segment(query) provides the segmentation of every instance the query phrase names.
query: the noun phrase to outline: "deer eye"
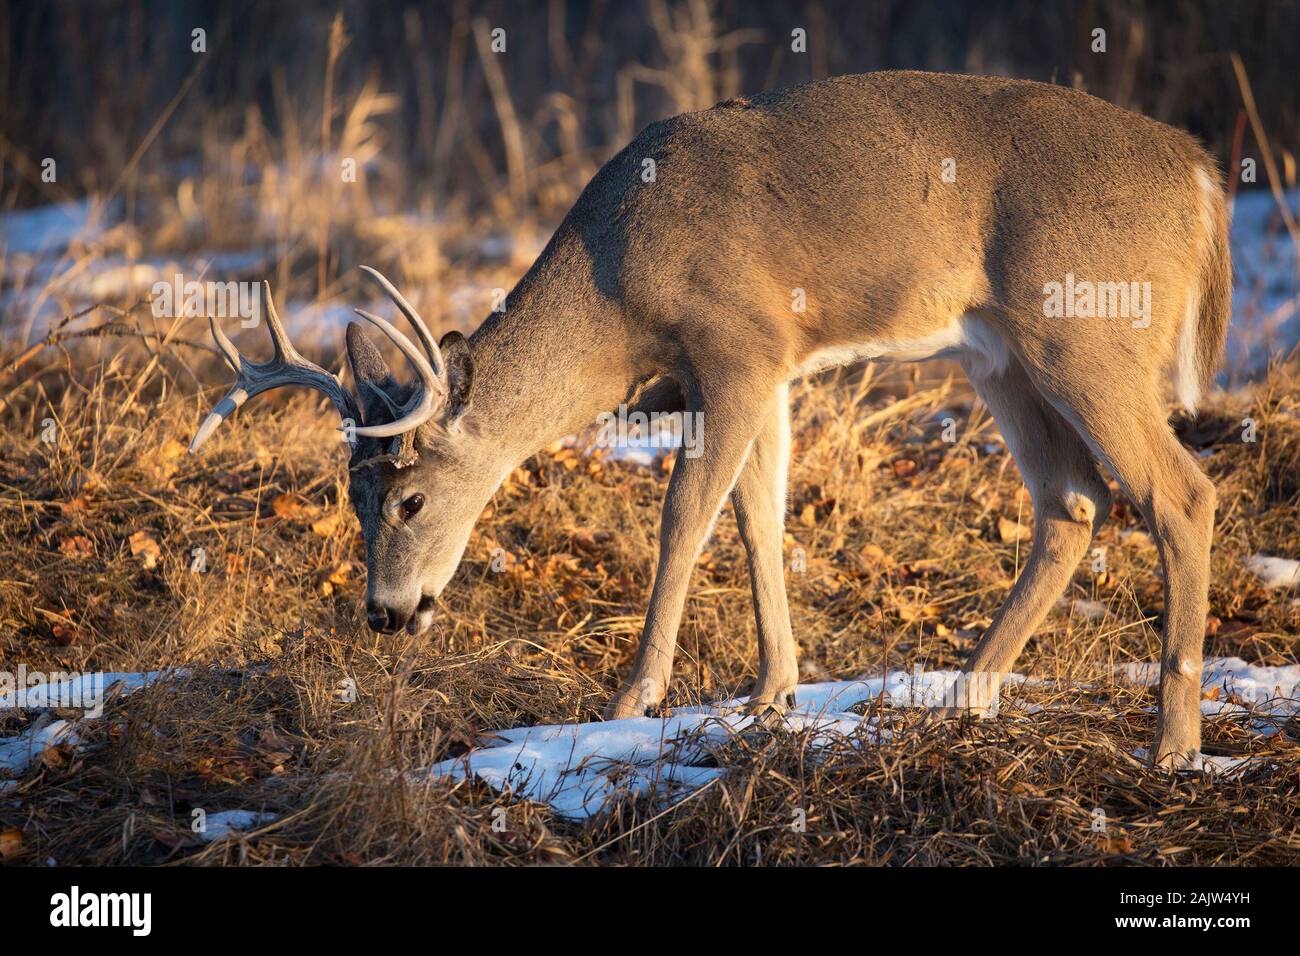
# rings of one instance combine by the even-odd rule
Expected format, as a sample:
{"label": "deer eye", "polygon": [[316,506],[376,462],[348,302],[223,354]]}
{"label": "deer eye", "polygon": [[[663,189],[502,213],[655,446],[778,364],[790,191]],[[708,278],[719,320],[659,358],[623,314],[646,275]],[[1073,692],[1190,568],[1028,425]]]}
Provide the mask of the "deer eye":
{"label": "deer eye", "polygon": [[424,504],[424,499],[423,495],[417,493],[410,496],[401,502],[400,509],[404,520],[409,520],[421,510]]}

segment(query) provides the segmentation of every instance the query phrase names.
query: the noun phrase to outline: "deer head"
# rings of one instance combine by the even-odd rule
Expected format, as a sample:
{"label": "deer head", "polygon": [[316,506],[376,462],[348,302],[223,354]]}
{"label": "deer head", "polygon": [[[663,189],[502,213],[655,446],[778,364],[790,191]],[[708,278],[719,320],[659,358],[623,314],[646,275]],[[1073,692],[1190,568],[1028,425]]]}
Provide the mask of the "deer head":
{"label": "deer head", "polygon": [[416,382],[402,385],[394,378],[380,352],[358,323],[349,323],[346,336],[347,354],[357,392],[349,393],[339,377],[304,359],[292,346],[273,305],[268,284],[263,283],[264,313],[274,349],[273,359],[255,364],[238,352],[214,319],[210,319],[214,340],[237,376],[234,386],[201,425],[189,449],[194,453],[229,414],[258,393],[290,384],[314,388],[330,398],[343,421],[341,429],[351,449],[349,494],[363,531],[367,562],[367,622],[376,632],[421,634],[432,623],[433,604],[460,562],[474,522],[504,476],[502,450],[463,419],[470,406],[473,365],[468,342],[459,332],[449,332],[437,343],[418,313],[381,273],[363,266],[363,270],[378,282],[415,330],[419,348],[384,318],[359,309],[355,312],[382,331],[398,348],[416,371]]}

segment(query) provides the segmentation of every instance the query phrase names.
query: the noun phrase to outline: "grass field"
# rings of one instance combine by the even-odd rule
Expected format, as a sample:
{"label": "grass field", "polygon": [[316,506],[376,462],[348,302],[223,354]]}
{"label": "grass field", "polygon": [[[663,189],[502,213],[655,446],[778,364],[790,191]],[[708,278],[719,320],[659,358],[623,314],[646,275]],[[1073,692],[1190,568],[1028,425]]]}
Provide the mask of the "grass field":
{"label": "grass field", "polygon": [[[365,561],[333,410],[318,394],[278,393],[254,400],[193,457],[185,447],[231,377],[211,346],[205,317],[159,318],[149,306],[150,289],[173,276],[270,283],[295,340],[306,356],[337,369],[348,309],[375,304],[355,265],[376,265],[409,294],[437,331],[471,330],[524,272],[586,179],[644,122],[767,85],[855,66],[817,3],[810,65],[789,55],[784,13],[764,31],[702,1],[645,4],[651,30],[613,29],[605,48],[598,11],[566,31],[562,3],[511,26],[516,61],[493,60],[485,20],[460,3],[397,19],[251,10],[273,55],[248,57],[250,76],[226,77],[239,23],[212,28],[213,67],[154,63],[112,52],[130,96],[161,103],[157,115],[97,114],[86,166],[44,191],[37,149],[0,135],[4,199],[0,316],[0,672],[169,672],[142,688],[110,687],[102,717],[45,705],[0,709],[0,862],[76,864],[1280,864],[1300,864],[1300,689],[1284,683],[1253,696],[1218,678],[1204,687],[1206,773],[1152,773],[1139,753],[1153,738],[1155,694],[1127,666],[1157,660],[1163,600],[1156,548],[1123,494],[1063,598],[1031,640],[992,720],[950,719],[879,696],[855,702],[858,729],[714,732],[695,789],[636,793],[635,773],[606,768],[618,796],[582,820],[476,779],[432,779],[428,768],[476,752],[503,730],[594,722],[632,660],[654,572],[658,515],[674,456],[624,457],[588,447],[589,435],[556,444],[516,468],[483,513],[427,639],[377,638],[364,625]],[[794,386],[787,581],[803,684],[959,668],[1024,565],[1033,525],[1028,495],[995,426],[954,365],[936,364],[832,372]],[[1229,377],[1196,419],[1175,422],[1219,490],[1205,655],[1293,676],[1300,657],[1300,589],[1261,578],[1256,556],[1300,559],[1300,371],[1294,243],[1272,195],[1255,189],[1249,242],[1234,242],[1237,290]],[[1057,77],[1178,123],[1234,96],[1211,145],[1225,162],[1267,153],[1266,122],[1234,104],[1242,88],[1224,49],[1194,59],[1137,16],[1113,32],[1115,55]],[[743,550],[728,505],[696,569],[667,708],[645,726],[747,693],[756,675],[755,630]],[[1290,133],[1291,62],[1264,53],[1250,62],[1263,110]],[[1274,44],[1293,14],[1279,4],[1259,26],[1211,6],[1188,20],[1188,50],[1217,24]],[[971,20],[967,60],[951,67],[989,73],[1016,61]],[[1295,204],[1295,161],[1279,141],[1269,184]],[[21,96],[24,115],[53,141],[74,114],[42,115],[38,96]],[[367,68],[391,43],[411,52],[397,78]],[[246,353],[268,355],[264,331],[225,324]],[[861,18],[845,35],[853,53],[884,26]],[[72,28],[59,60],[95,59]],[[221,76],[247,101],[207,101]],[[228,811],[250,815],[226,838],[212,839]],[[654,48],[618,54],[622,33]],[[896,42],[908,51],[914,33],[900,20]]]}
{"label": "grass field", "polygon": [[[0,815],[14,858],[65,863],[508,862],[696,863],[1295,862],[1300,852],[1300,729],[1293,718],[1262,736],[1232,712],[1206,721],[1206,753],[1260,758],[1237,776],[1172,778],[1152,773],[1130,754],[1152,734],[1151,693],[1118,680],[1117,665],[1156,658],[1162,600],[1155,551],[1122,496],[1096,545],[1105,548],[1105,572],[1086,563],[1021,660],[1020,672],[1049,680],[1016,689],[995,721],[941,721],[907,708],[885,717],[891,736],[809,748],[809,734],[736,735],[717,755],[728,774],[673,806],[647,798],[621,800],[594,821],[578,824],[475,783],[427,782],[418,770],[463,752],[496,728],[593,720],[630,661],[650,584],[657,513],[672,458],[643,464],[556,446],[518,468],[483,515],[428,641],[375,638],[359,616],[365,561],[344,491],[344,451],[314,395],[263,401],[193,458],[184,449],[205,408],[195,382],[222,383],[218,365],[174,339],[163,347],[118,337],[85,341],[5,404],[0,482],[0,656],[31,670],[128,671],[180,668],[184,675],[109,701],[104,719],[80,721],[81,746],[52,746],[6,789]],[[944,366],[923,366],[884,378],[844,373],[797,388],[788,549],[801,549],[803,571],[788,576],[804,681],[958,666],[1023,564],[1030,511],[1014,465],[985,412]],[[1220,492],[1207,653],[1273,666],[1296,662],[1300,610],[1288,590],[1266,590],[1245,565],[1253,553],[1296,554],[1300,459],[1300,377],[1282,367],[1248,393],[1232,394],[1186,430]],[[675,707],[742,694],[755,672],[753,625],[741,546],[726,516],[698,567],[670,701]],[[277,818],[250,837],[203,845],[191,830],[194,809],[267,811]],[[29,730],[39,711],[0,716],[5,736]],[[1240,441],[1242,417],[1256,421],[1257,442]],[[56,422],[57,441],[43,442],[43,419]],[[955,442],[944,441],[942,418],[957,422]],[[207,571],[195,570],[193,548],[203,548]]]}

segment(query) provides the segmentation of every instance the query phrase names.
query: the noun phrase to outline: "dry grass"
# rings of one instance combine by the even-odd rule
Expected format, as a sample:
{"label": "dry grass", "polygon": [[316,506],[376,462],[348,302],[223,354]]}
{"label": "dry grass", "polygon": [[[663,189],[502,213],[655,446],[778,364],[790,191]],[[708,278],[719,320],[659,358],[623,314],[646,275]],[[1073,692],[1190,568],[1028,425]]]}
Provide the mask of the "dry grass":
{"label": "dry grass", "polygon": [[[565,27],[563,3],[510,24],[520,38],[506,72],[484,49],[484,21],[464,2],[400,18],[404,56],[393,56],[384,18],[355,10],[336,37],[334,11],[248,10],[271,52],[243,58],[230,90],[216,88],[223,31],[213,28],[213,68],[185,95],[194,57],[164,62],[84,40],[50,43],[76,70],[30,69],[31,75],[107,76],[87,130],[60,96],[16,96],[12,124],[101,159],[52,193],[39,184],[38,157],[69,152],[0,135],[4,202],[66,199],[85,191],[126,206],[120,225],[73,244],[59,270],[38,257],[7,256],[0,269],[5,327],[23,329],[45,301],[67,314],[104,299],[41,350],[0,350],[0,669],[60,670],[187,669],[188,675],[109,702],[104,720],[83,722],[84,747],[52,749],[0,796],[0,850],[15,862],[249,864],[347,863],[691,864],[1008,863],[1294,864],[1300,860],[1300,727],[1260,739],[1228,717],[1206,722],[1206,751],[1268,758],[1238,779],[1153,775],[1128,754],[1151,739],[1153,695],[1115,683],[1116,664],[1155,658],[1162,600],[1155,553],[1122,495],[1101,537],[1107,572],[1081,565],[1066,598],[1101,602],[1107,613],[1091,621],[1062,603],[1036,633],[1017,669],[1053,680],[1010,695],[998,720],[974,725],[893,714],[894,737],[812,750],[800,734],[737,739],[716,756],[731,772],[672,808],[627,799],[583,826],[473,784],[426,783],[417,772],[500,728],[594,718],[630,663],[648,596],[665,471],[552,448],[518,468],[484,513],[428,642],[379,641],[359,615],[365,567],[331,415],[314,394],[260,398],[192,459],[183,448],[228,374],[211,356],[202,319],[158,322],[138,300],[158,275],[136,271],[147,256],[183,265],[222,250],[248,256],[207,278],[272,281],[283,312],[362,302],[354,262],[379,266],[443,327],[468,328],[531,262],[540,238],[606,156],[646,121],[736,94],[915,56],[906,30],[879,46],[883,22],[808,9],[812,57],[786,56],[787,14],[765,25],[713,3],[651,1],[639,12],[599,12]],[[804,680],[845,678],[897,668],[957,666],[1024,564],[1030,511],[1015,468],[984,411],[946,366],[925,365],[877,379],[858,371],[796,388],[789,550],[803,549],[807,570],[788,579]],[[1290,365],[1184,428],[1220,490],[1208,653],[1279,665],[1300,657],[1300,612],[1289,594],[1263,591],[1242,565],[1253,552],[1300,555],[1300,369]],[[755,675],[754,628],[741,545],[727,516],[700,562],[682,630],[671,706],[744,694]],[[1178,69],[1153,104],[1134,99],[1184,55],[1135,13],[1123,55],[1082,57],[1060,77],[1169,119],[1231,102],[1232,76],[1207,56]],[[193,809],[271,810],[280,819],[246,838],[204,847],[189,831]],[[984,29],[1011,36],[996,19],[976,18],[961,68],[982,71],[1005,58],[979,41]],[[1285,92],[1290,60],[1264,52],[1248,62],[1259,89]],[[295,337],[309,356],[338,359],[336,334]],[[1276,43],[1291,31],[1231,20],[1232,31]],[[0,714],[0,737],[20,732],[41,714]],[[1270,126],[1294,119],[1276,95],[1263,104]],[[1260,441],[1242,444],[1238,421],[1254,418]],[[358,182],[340,181],[341,159],[357,161]],[[1096,807],[1106,811],[1108,834],[1091,829]],[[507,555],[504,574],[489,570],[495,548]],[[956,442],[943,441],[943,417],[956,423]],[[240,344],[265,355],[256,329]],[[55,18],[81,24],[75,3]],[[1228,17],[1207,7],[1195,23]]]}
{"label": "dry grass", "polygon": [[[649,585],[665,470],[552,449],[519,468],[485,511],[427,643],[377,641],[358,615],[364,566],[331,422],[310,395],[266,401],[223,430],[202,458],[182,454],[204,406],[192,382],[224,380],[197,350],[171,344],[151,360],[145,342],[119,337],[79,342],[67,361],[22,370],[31,381],[2,412],[7,441],[0,468],[0,661],[47,670],[189,669],[192,675],[110,702],[106,719],[84,723],[89,748],[50,752],[0,804],[0,826],[23,830],[23,858],[71,863],[758,863],[1004,863],[1008,862],[1293,863],[1300,859],[1300,730],[1258,739],[1232,719],[1207,722],[1208,753],[1267,755],[1270,766],[1236,780],[1163,777],[1127,755],[1150,738],[1152,695],[1116,685],[1114,665],[1156,656],[1161,598],[1155,557],[1122,497],[1097,545],[1107,547],[1107,573],[1080,566],[1069,596],[1102,602],[1107,616],[1090,622],[1061,605],[1037,633],[1018,669],[1062,684],[1022,690],[992,724],[937,723],[902,712],[895,740],[813,753],[798,734],[738,740],[719,756],[732,773],[672,809],[628,799],[595,823],[578,826],[475,785],[428,784],[407,773],[460,752],[493,728],[592,719],[630,661]],[[789,546],[804,548],[807,572],[789,576],[804,679],[846,678],[887,668],[956,666],[1005,594],[1024,555],[1015,527],[1030,519],[1015,467],[985,413],[943,366],[925,366],[880,382],[863,373],[810,383],[797,389]],[[1296,661],[1298,613],[1287,596],[1261,590],[1242,568],[1253,552],[1297,553],[1295,510],[1300,489],[1300,377],[1280,369],[1241,407],[1205,416],[1184,434],[1204,447],[1221,495],[1208,652],[1276,665]],[[743,692],[755,674],[753,627],[742,553],[733,524],[724,518],[698,569],[670,700],[676,705]],[[281,819],[250,838],[204,848],[190,839],[190,811],[268,808]],[[1258,423],[1259,442],[1241,444],[1234,423],[1247,413]],[[13,734],[37,715],[5,715],[0,730]],[[1109,836],[1091,831],[1093,808],[1106,809]],[[192,571],[192,548],[206,549],[207,573]],[[957,422],[957,442],[942,441],[942,417]],[[57,422],[58,443],[41,442],[45,418]],[[505,573],[488,569],[496,547],[508,554]],[[505,832],[493,829],[493,810],[509,806]],[[806,833],[790,828],[796,807],[807,811]],[[351,704],[335,693],[346,679],[359,691]]]}

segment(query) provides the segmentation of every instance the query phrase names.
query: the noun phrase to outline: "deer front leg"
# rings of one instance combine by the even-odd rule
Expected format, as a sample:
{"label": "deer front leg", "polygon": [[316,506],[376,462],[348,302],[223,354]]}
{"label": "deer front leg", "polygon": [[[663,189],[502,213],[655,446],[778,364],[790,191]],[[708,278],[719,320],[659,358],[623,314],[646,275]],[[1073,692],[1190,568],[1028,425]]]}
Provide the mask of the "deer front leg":
{"label": "deer front leg", "polygon": [[693,457],[686,448],[680,452],[672,474],[663,510],[658,565],[641,641],[630,676],[604,711],[607,720],[641,715],[662,702],[670,680],[677,635],[693,568],[721,507],[743,467],[775,386],[733,381],[702,390],[701,400],[688,402],[688,414],[698,409],[699,454]]}

